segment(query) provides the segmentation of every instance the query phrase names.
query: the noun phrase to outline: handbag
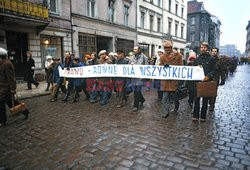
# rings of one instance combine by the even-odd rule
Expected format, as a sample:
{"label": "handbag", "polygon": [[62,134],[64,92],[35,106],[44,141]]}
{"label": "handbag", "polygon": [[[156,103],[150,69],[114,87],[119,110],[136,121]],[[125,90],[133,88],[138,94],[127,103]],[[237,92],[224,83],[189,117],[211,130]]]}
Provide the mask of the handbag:
{"label": "handbag", "polygon": [[[14,116],[21,112],[26,110],[27,108],[26,104],[22,102],[23,103],[20,103],[17,95],[13,95],[12,98],[12,108],[10,108],[10,115],[13,116]],[[15,106],[15,100],[17,104]],[[15,99],[16,96],[16,101]]]}
{"label": "handbag", "polygon": [[200,82],[196,83],[197,95],[197,97],[216,97],[217,95],[217,82],[215,81],[209,81],[207,82]]}

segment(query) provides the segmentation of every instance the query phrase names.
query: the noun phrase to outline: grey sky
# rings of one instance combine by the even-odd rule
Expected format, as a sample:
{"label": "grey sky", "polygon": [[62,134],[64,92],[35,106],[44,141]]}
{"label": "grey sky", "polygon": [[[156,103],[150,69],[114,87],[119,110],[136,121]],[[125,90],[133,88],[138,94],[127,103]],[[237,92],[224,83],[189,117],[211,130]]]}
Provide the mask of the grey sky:
{"label": "grey sky", "polygon": [[221,45],[230,44],[236,44],[238,49],[242,52],[246,51],[245,50],[246,38],[247,33],[246,31],[246,27],[250,18],[250,0],[198,0],[199,2],[203,1],[205,9],[207,10],[211,13],[217,16],[220,20],[222,24],[221,27],[221,33],[222,31],[220,42]]}

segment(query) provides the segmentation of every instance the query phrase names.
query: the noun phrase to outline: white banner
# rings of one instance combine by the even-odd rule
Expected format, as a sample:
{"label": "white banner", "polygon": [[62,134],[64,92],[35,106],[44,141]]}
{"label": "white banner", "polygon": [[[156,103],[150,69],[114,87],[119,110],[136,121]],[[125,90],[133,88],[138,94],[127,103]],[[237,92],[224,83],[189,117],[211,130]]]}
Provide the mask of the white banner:
{"label": "white banner", "polygon": [[103,65],[98,65],[79,67],[70,68],[69,70],[60,68],[59,66],[59,71],[60,77],[76,78],[107,77],[122,77],[133,78],[150,79],[173,80],[203,80],[205,76],[204,77],[204,72],[202,67],[198,66],[178,66],[170,65],[169,67],[150,65],[127,65],[105,64],[101,64]]}

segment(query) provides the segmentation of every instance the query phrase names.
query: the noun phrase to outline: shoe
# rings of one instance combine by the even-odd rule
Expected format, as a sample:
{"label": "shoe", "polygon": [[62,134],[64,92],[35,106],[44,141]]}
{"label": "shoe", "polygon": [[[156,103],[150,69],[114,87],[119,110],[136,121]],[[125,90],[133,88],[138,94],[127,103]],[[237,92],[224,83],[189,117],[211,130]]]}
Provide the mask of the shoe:
{"label": "shoe", "polygon": [[45,89],[45,91],[49,91],[49,89]]}
{"label": "shoe", "polygon": [[214,107],[212,106],[210,106],[209,111],[213,112],[214,111]]}
{"label": "shoe", "polygon": [[120,108],[123,106],[118,104],[118,105],[115,107]]}
{"label": "shoe", "polygon": [[224,85],[225,83],[226,82],[222,82],[218,85]]}
{"label": "shoe", "polygon": [[54,102],[58,100],[55,98],[54,98],[50,100],[50,102]]}
{"label": "shoe", "polygon": [[90,100],[90,103],[96,103],[98,101],[94,100]]}
{"label": "shoe", "polygon": [[133,107],[132,111],[133,109],[133,112],[137,112],[139,109],[137,107]]}
{"label": "shoe", "polygon": [[145,101],[141,102],[140,101],[139,108],[143,108],[143,103],[146,101],[144,100]]}
{"label": "shoe", "polygon": [[0,128],[6,125],[5,123],[0,123]]}
{"label": "shoe", "polygon": [[25,120],[28,119],[30,113],[29,110],[24,110],[26,111],[23,111],[24,118]]}
{"label": "shoe", "polygon": [[207,119],[202,119],[201,117],[200,122],[205,122],[206,120]]}
{"label": "shoe", "polygon": [[67,102],[67,99],[63,99],[60,101],[64,102]]}
{"label": "shoe", "polygon": [[101,106],[103,106],[107,104],[107,102],[101,102]]}
{"label": "shoe", "polygon": [[162,114],[162,118],[166,118],[170,115],[168,114],[166,115],[163,116]]}
{"label": "shoe", "polygon": [[27,90],[32,90],[32,88],[28,88]]}
{"label": "shoe", "polygon": [[193,116],[192,121],[194,122],[198,122],[198,118],[194,118]]}
{"label": "shoe", "polygon": [[37,89],[38,87],[40,83],[39,83],[35,85],[36,87]]}
{"label": "shoe", "polygon": [[71,103],[75,103],[76,101],[77,100],[72,100]]}

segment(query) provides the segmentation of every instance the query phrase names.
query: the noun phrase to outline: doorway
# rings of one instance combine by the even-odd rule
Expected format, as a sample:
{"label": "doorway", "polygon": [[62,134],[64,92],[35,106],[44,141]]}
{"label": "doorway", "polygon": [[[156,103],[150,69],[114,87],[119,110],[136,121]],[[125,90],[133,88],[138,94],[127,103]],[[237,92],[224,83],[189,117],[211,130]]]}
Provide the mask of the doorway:
{"label": "doorway", "polygon": [[16,78],[20,80],[23,79],[25,72],[25,70],[24,66],[27,60],[26,52],[28,49],[28,44],[27,33],[14,32],[10,31],[6,31],[7,47],[9,58],[13,64],[14,65]]}

